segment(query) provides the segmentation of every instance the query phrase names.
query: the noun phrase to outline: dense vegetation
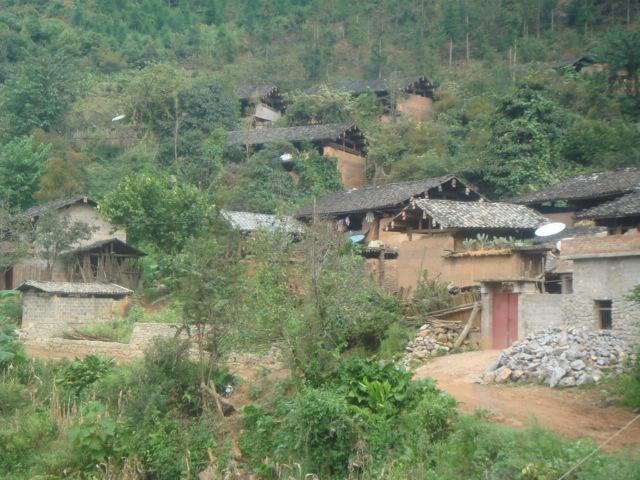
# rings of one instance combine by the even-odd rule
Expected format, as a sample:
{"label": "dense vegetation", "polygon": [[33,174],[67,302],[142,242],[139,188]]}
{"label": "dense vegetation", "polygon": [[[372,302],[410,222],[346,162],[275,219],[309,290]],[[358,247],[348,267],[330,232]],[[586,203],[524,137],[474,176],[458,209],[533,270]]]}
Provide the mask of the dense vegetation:
{"label": "dense vegetation", "polygon": [[[371,2],[269,0],[232,2],[220,0],[100,2],[5,2],[0,17],[0,171],[0,197],[6,209],[25,208],[38,201],[84,191],[102,199],[126,176],[145,173],[162,178],[171,175],[208,193],[220,206],[285,212],[325,191],[340,188],[327,165],[300,154],[296,163],[304,182],[297,183],[280,168],[276,152],[289,151],[298,155],[292,145],[282,145],[248,159],[224,149],[224,130],[241,127],[235,86],[274,82],[287,92],[290,106],[282,124],[354,119],[370,138],[369,171],[375,181],[398,180],[455,171],[480,184],[489,196],[504,197],[524,192],[576,171],[619,167],[638,164],[639,70],[640,34],[637,30],[638,2],[521,0],[406,2],[387,0]],[[355,100],[340,92],[302,93],[307,86],[344,78],[394,78],[422,72],[439,84],[435,120],[417,125],[398,120],[382,126],[372,120],[381,112],[373,97],[364,95]],[[588,55],[605,66],[595,74],[578,73],[561,62]],[[119,113],[126,118],[111,122]]]}
{"label": "dense vegetation", "polygon": [[[234,91],[238,85],[274,83],[287,93],[288,107],[280,125],[353,120],[368,136],[368,173],[372,182],[407,180],[455,172],[478,184],[490,198],[508,198],[577,172],[640,165],[640,30],[640,3],[608,0],[413,0],[206,0],[3,1],[0,13],[0,231],[3,240],[24,240],[28,226],[17,226],[10,215],[40,202],[85,192],[101,201],[101,211],[118,227],[126,228],[131,242],[144,250],[145,293],[171,304],[162,315],[198,334],[199,361],[189,358],[187,344],[176,340],[155,342],[142,360],[121,366],[97,356],[71,362],[28,359],[13,332],[21,311],[14,296],[0,301],[0,478],[42,478],[155,479],[195,478],[204,468],[230,474],[237,468],[258,472],[266,478],[346,478],[547,479],[559,477],[593,449],[590,443],[564,441],[538,427],[517,431],[493,424],[486,412],[467,417],[430,380],[414,382],[409,374],[385,362],[402,350],[408,334],[401,321],[404,308],[370,281],[362,258],[336,234],[317,226],[298,240],[263,232],[242,240],[219,215],[219,207],[286,214],[326,192],[343,188],[333,160],[321,157],[311,146],[271,145],[250,156],[224,147],[228,130],[245,128]],[[382,106],[370,92],[356,98],[326,86],[311,91],[306,88],[345,78],[397,78],[422,73],[437,83],[434,119],[416,124],[398,117],[379,124]],[[279,344],[289,377],[276,382],[266,370],[251,388],[253,404],[241,413],[244,433],[217,412],[209,392],[238,381],[225,370],[225,356],[231,351],[264,351]],[[640,478],[640,463],[624,456],[597,454],[568,479]],[[85,234],[79,226],[42,223],[34,236],[51,265],[64,246]],[[447,303],[449,297],[436,280],[426,278],[411,309]],[[146,315],[138,304],[109,333],[124,339],[133,321]],[[578,72],[563,60],[591,55],[603,68],[591,73]],[[638,369],[624,378],[628,404],[638,406]],[[0,269],[9,268],[24,251],[1,251]],[[279,157],[285,151],[294,157],[293,175],[283,170]],[[233,455],[236,438],[243,456]]]}

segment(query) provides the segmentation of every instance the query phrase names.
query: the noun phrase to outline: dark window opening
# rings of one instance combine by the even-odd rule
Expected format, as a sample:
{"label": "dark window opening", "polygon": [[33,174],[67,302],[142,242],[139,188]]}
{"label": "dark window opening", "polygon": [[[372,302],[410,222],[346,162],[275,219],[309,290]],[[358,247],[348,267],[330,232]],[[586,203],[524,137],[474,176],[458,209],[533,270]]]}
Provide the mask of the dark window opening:
{"label": "dark window opening", "polygon": [[612,329],[612,300],[596,300],[595,303],[596,313],[598,321],[598,327],[601,329]]}

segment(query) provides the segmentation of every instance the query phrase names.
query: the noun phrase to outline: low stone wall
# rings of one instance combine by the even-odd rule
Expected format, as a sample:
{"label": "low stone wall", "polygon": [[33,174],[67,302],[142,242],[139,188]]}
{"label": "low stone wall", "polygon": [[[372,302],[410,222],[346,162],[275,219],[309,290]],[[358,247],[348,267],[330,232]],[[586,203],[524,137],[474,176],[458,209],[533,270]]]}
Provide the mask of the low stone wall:
{"label": "low stone wall", "polygon": [[[126,343],[83,340],[73,340],[60,338],[32,337],[29,331],[24,331],[24,343],[27,354],[37,357],[52,358],[66,358],[70,359],[81,358],[90,355],[99,355],[115,359],[119,361],[127,361],[142,357],[146,348],[155,337],[172,337],[176,335],[178,325],[157,323],[136,323],[134,327],[130,342]],[[186,334],[180,333],[181,338],[186,338]]]}

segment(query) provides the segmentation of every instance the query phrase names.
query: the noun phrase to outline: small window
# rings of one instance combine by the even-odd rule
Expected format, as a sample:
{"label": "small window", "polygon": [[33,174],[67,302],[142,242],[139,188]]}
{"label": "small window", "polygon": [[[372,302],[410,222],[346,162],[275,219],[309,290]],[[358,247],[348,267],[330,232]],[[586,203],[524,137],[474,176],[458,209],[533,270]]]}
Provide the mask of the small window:
{"label": "small window", "polygon": [[612,300],[595,300],[595,306],[598,323],[598,327],[601,329],[612,329]]}

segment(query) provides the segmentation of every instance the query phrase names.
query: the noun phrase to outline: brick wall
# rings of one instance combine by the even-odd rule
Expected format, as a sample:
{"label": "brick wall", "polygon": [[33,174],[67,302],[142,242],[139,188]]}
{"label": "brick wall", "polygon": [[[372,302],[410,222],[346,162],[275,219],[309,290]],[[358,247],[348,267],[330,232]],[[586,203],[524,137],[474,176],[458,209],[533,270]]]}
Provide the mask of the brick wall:
{"label": "brick wall", "polygon": [[562,256],[586,255],[591,254],[623,253],[626,252],[640,252],[640,234],[633,234],[629,235],[611,235],[600,237],[589,236],[579,237],[561,241],[561,252]]}

